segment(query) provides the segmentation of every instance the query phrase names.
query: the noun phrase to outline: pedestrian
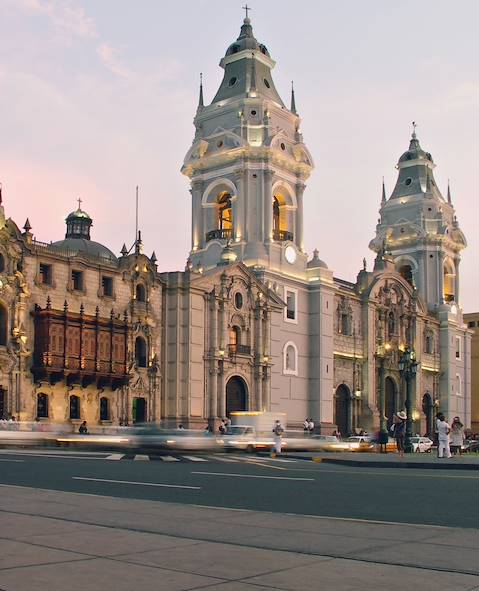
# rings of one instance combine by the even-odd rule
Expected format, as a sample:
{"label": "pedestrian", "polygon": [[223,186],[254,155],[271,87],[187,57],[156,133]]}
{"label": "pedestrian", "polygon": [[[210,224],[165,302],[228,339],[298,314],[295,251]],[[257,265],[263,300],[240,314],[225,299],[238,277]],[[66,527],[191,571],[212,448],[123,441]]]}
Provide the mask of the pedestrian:
{"label": "pedestrian", "polygon": [[211,426],[208,422],[205,427],[205,434],[209,435],[212,434],[213,431]]}
{"label": "pedestrian", "polygon": [[450,438],[451,438],[450,445],[450,449],[453,455],[458,455],[456,454],[462,455],[462,448],[464,443],[465,437],[464,427],[460,420],[459,416],[455,416],[451,425],[451,429]]}
{"label": "pedestrian", "polygon": [[393,432],[393,436],[396,441],[396,445],[398,453],[400,458],[404,458],[405,438],[406,424],[407,416],[404,411],[400,411],[394,415],[392,428]]}
{"label": "pedestrian", "polygon": [[339,441],[341,438],[341,431],[340,433],[339,429],[335,429],[333,433],[333,437],[334,435]]}
{"label": "pedestrian", "polygon": [[274,435],[274,450],[271,454],[272,457],[276,457],[276,455],[281,454],[282,444],[282,437],[284,433],[284,429],[281,424],[280,420],[276,420],[272,431]]}
{"label": "pedestrian", "polygon": [[85,421],[83,421],[79,428],[79,434],[86,435],[84,434],[88,434],[87,422]]}
{"label": "pedestrian", "polygon": [[225,426],[224,421],[221,421],[221,422],[218,429],[219,429],[219,431],[220,435],[224,435],[226,431],[226,427]]}
{"label": "pedestrian", "polygon": [[438,457],[443,458],[445,453],[447,458],[451,458],[450,445],[450,441],[449,436],[451,429],[449,424],[445,421],[445,417],[443,413],[439,413],[437,418],[438,444]]}
{"label": "pedestrian", "polygon": [[303,422],[303,430],[305,435],[308,435],[309,433],[309,420],[307,417]]}
{"label": "pedestrian", "polygon": [[308,426],[309,434],[312,435],[314,431],[315,425],[315,424],[312,418],[310,418],[309,421]]}
{"label": "pedestrian", "polygon": [[181,422],[178,426],[178,430],[184,430],[184,427],[182,423]]}

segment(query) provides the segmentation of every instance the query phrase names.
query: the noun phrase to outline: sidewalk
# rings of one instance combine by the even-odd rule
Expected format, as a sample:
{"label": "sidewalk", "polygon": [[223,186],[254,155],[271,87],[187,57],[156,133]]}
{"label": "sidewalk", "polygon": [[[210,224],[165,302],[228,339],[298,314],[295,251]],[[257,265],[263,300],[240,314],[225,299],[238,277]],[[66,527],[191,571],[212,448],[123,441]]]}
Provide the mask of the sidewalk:
{"label": "sidewalk", "polygon": [[103,591],[111,589],[118,591],[144,590],[177,591],[199,589],[206,591],[298,591],[332,588],[336,591],[369,591],[376,588],[400,591],[409,588],[424,591],[479,591],[479,530],[373,522],[204,507],[68,493],[2,485],[0,489],[0,589],[4,591]]}

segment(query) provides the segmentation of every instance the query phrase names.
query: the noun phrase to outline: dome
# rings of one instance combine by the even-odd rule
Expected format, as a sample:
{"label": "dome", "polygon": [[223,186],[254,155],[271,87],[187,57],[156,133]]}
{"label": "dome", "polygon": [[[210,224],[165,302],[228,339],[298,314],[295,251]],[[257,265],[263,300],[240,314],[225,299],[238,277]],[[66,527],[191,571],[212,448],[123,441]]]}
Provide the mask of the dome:
{"label": "dome", "polygon": [[254,37],[250,19],[245,17],[239,36],[237,40],[229,46],[226,52],[226,57],[244,50],[256,50],[270,57],[270,55],[266,47],[258,42],[255,37]]}
{"label": "dome", "polygon": [[67,216],[66,221],[67,222],[72,221],[76,219],[88,220],[92,221],[92,219],[89,215],[89,214],[79,208],[76,211],[72,212]]}
{"label": "dome", "polygon": [[313,252],[313,257],[309,262],[308,260],[307,267],[308,269],[321,268],[328,269],[327,265],[323,260],[319,259],[318,255],[319,253],[317,249],[316,248]]}
{"label": "dome", "polygon": [[73,255],[84,253],[90,256],[117,263],[117,258],[110,249],[101,244],[91,240],[83,238],[65,238],[64,240],[58,241],[51,244],[51,247],[67,251]]}
{"label": "dome", "polygon": [[431,154],[423,150],[420,145],[415,133],[413,133],[408,150],[403,153],[399,159],[399,163],[406,162],[412,160],[426,160],[430,162],[434,162],[433,161]]}

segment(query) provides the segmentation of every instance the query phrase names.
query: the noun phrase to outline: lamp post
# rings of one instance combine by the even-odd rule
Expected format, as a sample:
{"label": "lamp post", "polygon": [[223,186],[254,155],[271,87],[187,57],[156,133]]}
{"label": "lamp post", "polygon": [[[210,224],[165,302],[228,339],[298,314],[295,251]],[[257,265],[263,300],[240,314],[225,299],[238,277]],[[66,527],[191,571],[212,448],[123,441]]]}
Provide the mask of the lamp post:
{"label": "lamp post", "polygon": [[388,434],[386,426],[385,405],[385,363],[386,357],[391,353],[391,344],[386,342],[387,343],[379,345],[375,355],[379,362],[379,404],[378,404],[380,428],[379,433],[379,441],[381,448],[381,452],[386,453],[387,449],[386,447],[388,440]]}
{"label": "lamp post", "polygon": [[406,384],[406,412],[407,418],[406,425],[405,448],[406,453],[413,453],[413,447],[411,443],[411,437],[413,437],[412,427],[413,423],[413,402],[411,394],[411,383],[417,371],[417,365],[415,352],[407,346],[402,353],[399,360],[399,371]]}

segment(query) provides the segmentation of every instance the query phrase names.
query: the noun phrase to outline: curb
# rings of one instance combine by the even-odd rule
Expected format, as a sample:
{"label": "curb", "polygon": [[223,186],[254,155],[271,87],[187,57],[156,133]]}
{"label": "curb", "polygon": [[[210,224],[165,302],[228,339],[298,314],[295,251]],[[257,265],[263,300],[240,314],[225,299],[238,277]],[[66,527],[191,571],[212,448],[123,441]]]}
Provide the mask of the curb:
{"label": "curb", "polygon": [[458,470],[479,470],[479,464],[464,464],[419,462],[397,461],[390,461],[386,462],[382,461],[366,460],[358,460],[334,458],[314,457],[311,459],[315,462],[329,463],[348,466],[361,467],[390,468],[398,468],[407,469],[407,468],[418,469]]}

